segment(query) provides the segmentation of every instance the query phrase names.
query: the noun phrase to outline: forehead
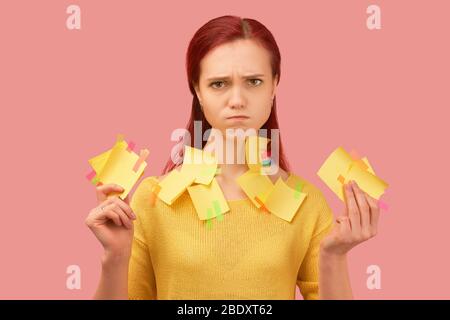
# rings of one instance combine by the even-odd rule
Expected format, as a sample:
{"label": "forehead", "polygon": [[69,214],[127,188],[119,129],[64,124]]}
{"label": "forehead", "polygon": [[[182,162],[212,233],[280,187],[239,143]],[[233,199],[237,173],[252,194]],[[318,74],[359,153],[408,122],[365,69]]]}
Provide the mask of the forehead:
{"label": "forehead", "polygon": [[221,45],[210,51],[201,61],[201,77],[206,78],[218,76],[225,76],[230,75],[235,72],[239,74],[244,74],[259,73],[270,74],[271,70],[270,59],[270,53],[260,45],[254,41],[246,39],[244,40],[238,40]]}

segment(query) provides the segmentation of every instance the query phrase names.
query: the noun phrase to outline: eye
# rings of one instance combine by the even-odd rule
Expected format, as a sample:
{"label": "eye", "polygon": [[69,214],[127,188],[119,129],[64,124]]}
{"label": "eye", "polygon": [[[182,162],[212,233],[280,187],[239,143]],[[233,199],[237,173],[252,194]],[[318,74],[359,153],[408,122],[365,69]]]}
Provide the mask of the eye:
{"label": "eye", "polygon": [[[258,79],[252,79],[248,80],[250,81],[252,85],[257,86],[261,84],[262,82],[262,80]],[[259,83],[255,83],[254,81],[259,81]]]}
{"label": "eye", "polygon": [[216,89],[220,89],[221,87],[222,86],[218,87],[214,85],[218,84],[222,84],[225,82],[221,81],[217,81],[213,82],[209,85],[212,87]]}

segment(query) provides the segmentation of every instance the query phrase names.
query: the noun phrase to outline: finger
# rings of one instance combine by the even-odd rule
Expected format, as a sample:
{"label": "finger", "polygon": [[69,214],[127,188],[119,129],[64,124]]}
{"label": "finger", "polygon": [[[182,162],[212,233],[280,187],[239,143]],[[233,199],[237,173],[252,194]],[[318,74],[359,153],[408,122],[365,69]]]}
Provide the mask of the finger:
{"label": "finger", "polygon": [[103,219],[105,218],[111,220],[118,226],[122,226],[122,223],[120,218],[112,209],[114,205],[112,203],[111,205],[104,207],[103,211],[98,215],[98,219]]}
{"label": "finger", "polygon": [[353,187],[354,192],[357,204],[359,211],[361,223],[361,234],[364,240],[368,240],[371,236],[370,213],[370,209],[369,205],[365,196],[365,192],[360,189],[356,182],[354,182]]}
{"label": "finger", "polygon": [[344,239],[347,238],[351,237],[352,233],[349,217],[345,216],[342,216],[336,219],[339,225],[339,230],[340,234]]}
{"label": "finger", "polygon": [[350,183],[349,183],[345,185],[344,189],[347,207],[347,214],[346,214],[350,219],[350,223],[353,235],[359,235],[361,231],[360,218],[359,211],[358,213],[358,208],[353,190],[353,189]]}
{"label": "finger", "polygon": [[376,235],[378,231],[378,223],[380,214],[380,210],[379,205],[377,200],[370,196],[366,194],[366,197],[370,207],[371,215],[371,220],[370,220],[372,236]]}
{"label": "finger", "polygon": [[114,205],[111,210],[115,212],[119,217],[121,221],[123,226],[124,226],[128,229],[130,229],[132,228],[132,224],[130,219],[128,217],[117,204],[114,204]]}
{"label": "finger", "polygon": [[130,200],[129,196],[130,198],[129,193],[126,198],[125,197],[124,202],[128,205],[130,205]]}
{"label": "finger", "polygon": [[100,203],[101,202],[107,199],[108,194],[115,192],[122,192],[124,189],[120,186],[116,184],[107,184],[105,185],[101,185],[97,187],[96,188],[96,193],[97,199]]}
{"label": "finger", "polygon": [[118,197],[115,197],[111,198],[111,200],[112,202],[117,204],[125,213],[128,217],[128,218],[133,220],[137,218],[136,217],[129,205],[119,198]]}

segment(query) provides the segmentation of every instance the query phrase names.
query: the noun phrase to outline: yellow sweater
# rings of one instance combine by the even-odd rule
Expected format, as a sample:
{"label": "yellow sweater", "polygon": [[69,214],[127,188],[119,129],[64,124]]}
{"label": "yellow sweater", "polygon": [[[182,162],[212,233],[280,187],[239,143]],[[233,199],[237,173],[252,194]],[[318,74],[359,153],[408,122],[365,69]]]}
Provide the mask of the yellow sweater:
{"label": "yellow sweater", "polygon": [[291,223],[255,207],[249,199],[227,201],[231,210],[224,214],[222,221],[213,220],[211,229],[206,226],[206,222],[199,219],[188,193],[184,193],[170,206],[157,199],[154,208],[150,206],[149,197],[153,184],[158,183],[157,177],[148,177],[141,182],[132,198],[131,207],[136,215],[134,236],[128,276],[128,299],[294,299],[297,284],[305,300],[318,299],[318,252],[321,239],[332,230],[334,217],[321,191],[309,182],[291,173],[286,183],[294,189],[298,181],[304,182],[302,191],[308,194]]}

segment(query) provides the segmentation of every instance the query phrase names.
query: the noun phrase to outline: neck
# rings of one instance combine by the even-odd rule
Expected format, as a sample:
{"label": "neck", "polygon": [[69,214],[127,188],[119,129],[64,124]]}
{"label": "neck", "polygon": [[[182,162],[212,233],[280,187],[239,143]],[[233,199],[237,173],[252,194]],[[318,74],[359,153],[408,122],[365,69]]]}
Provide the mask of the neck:
{"label": "neck", "polygon": [[215,140],[208,140],[203,149],[209,152],[214,153],[218,161],[218,166],[221,171],[221,175],[224,180],[235,181],[235,179],[247,171],[248,169],[245,158],[245,143],[239,143],[235,137],[230,137],[222,136],[218,144]]}

